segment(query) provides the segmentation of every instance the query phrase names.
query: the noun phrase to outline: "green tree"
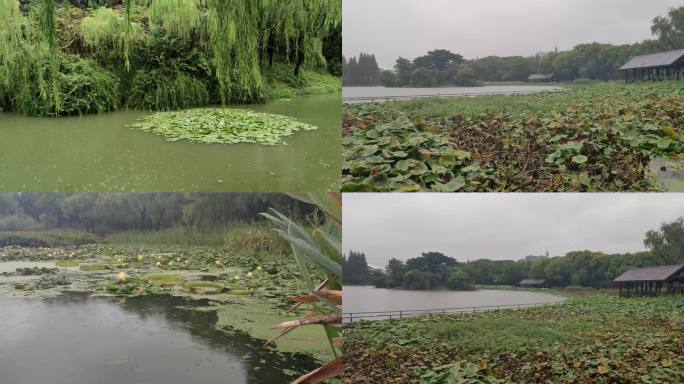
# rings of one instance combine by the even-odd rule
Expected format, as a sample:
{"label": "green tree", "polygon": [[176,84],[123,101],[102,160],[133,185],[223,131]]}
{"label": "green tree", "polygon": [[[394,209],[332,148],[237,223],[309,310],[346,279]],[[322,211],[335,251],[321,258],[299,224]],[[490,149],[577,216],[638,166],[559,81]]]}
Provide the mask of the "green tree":
{"label": "green tree", "polygon": [[647,233],[644,242],[645,246],[650,250],[657,263],[661,265],[674,264],[684,264],[684,217],[681,217],[670,223],[663,223],[658,230],[652,230]]}
{"label": "green tree", "polygon": [[403,278],[406,272],[406,266],[402,261],[392,258],[388,263],[385,270],[387,277],[387,283],[388,287],[392,288],[401,287],[403,284]]}
{"label": "green tree", "polygon": [[671,8],[666,17],[659,16],[653,19],[651,30],[654,35],[657,35],[660,42],[666,49],[680,49],[684,48],[684,6],[677,8]]}
{"label": "green tree", "polygon": [[370,283],[370,270],[366,260],[366,257],[364,253],[351,251],[347,257],[343,257],[342,263],[343,267],[342,279],[344,284],[353,285],[364,285]]}
{"label": "green tree", "polygon": [[459,86],[465,86],[469,87],[478,85],[478,79],[477,81],[475,70],[471,66],[467,65],[462,65],[458,67],[455,76],[454,83]]}
{"label": "green tree", "polygon": [[412,75],[415,68],[413,64],[410,60],[400,57],[396,61],[394,68],[397,75],[397,86],[405,86],[410,84],[412,79]]}
{"label": "green tree", "polygon": [[417,270],[408,270],[403,277],[403,287],[407,289],[416,290],[428,290],[432,288],[431,280],[432,282],[432,277],[430,273],[425,272]]}
{"label": "green tree", "polygon": [[447,284],[446,284],[449,289],[456,290],[469,290],[473,289],[471,277],[465,272],[460,268],[456,267],[452,267],[449,272],[448,277]]}

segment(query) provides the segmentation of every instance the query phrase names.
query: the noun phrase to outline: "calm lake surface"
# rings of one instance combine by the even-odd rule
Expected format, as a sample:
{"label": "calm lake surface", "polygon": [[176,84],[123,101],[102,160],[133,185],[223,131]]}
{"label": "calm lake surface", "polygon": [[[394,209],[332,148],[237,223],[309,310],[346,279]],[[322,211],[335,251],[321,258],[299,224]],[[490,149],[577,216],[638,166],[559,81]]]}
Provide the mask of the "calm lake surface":
{"label": "calm lake surface", "polygon": [[244,335],[228,335],[213,328],[214,314],[176,308],[184,302],[170,297],[141,297],[120,302],[114,299],[96,298],[89,299],[79,295],[70,295],[51,300],[17,299],[0,296],[0,382],[11,384],[116,384],[183,384],[250,383],[283,384],[295,378],[281,371],[294,368],[301,372],[315,368],[317,364],[307,357],[290,355],[279,355],[262,347],[263,341],[254,340]]}
{"label": "calm lake surface", "polygon": [[33,118],[11,113],[0,113],[0,190],[7,191],[65,192],[86,191],[133,192],[148,191],[205,192],[232,191],[237,192],[338,190],[341,165],[340,148],[341,104],[339,93],[277,101],[263,105],[236,106],[260,112],[286,115],[316,126],[319,130],[300,132],[284,139],[289,145],[267,146],[255,144],[194,144],[186,142],[167,142],[160,136],[131,129],[127,125],[148,112],[124,111],[78,117],[48,118]]}
{"label": "calm lake surface", "polygon": [[[494,86],[472,87],[450,87],[428,88],[398,88],[376,87],[344,87],[342,96],[345,98],[377,98],[382,99],[383,97],[398,96],[408,97],[413,96],[420,96],[459,95],[482,94],[502,94],[525,93],[533,93],[555,91],[562,91],[564,88],[556,86],[540,85],[512,85],[510,86]],[[353,102],[371,102],[371,100],[363,101],[350,101]]]}
{"label": "calm lake surface", "polygon": [[344,286],[344,292],[343,313],[349,313],[387,311],[418,310],[489,306],[550,303],[564,301],[563,297],[538,292],[526,291],[491,290],[463,291],[417,291],[386,289],[380,289],[369,286]]}

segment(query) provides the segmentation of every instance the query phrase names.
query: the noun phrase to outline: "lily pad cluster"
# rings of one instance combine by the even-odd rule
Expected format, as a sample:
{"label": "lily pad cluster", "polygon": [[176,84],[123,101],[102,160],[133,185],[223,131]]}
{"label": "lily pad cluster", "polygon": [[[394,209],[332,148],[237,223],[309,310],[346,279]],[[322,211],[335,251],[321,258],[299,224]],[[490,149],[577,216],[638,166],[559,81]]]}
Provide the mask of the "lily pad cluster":
{"label": "lily pad cluster", "polygon": [[440,383],[538,383],[543,382],[566,383],[674,383],[684,381],[684,354],[682,350],[684,335],[684,306],[680,297],[628,299],[593,296],[574,300],[566,304],[531,309],[494,311],[476,314],[430,316],[388,321],[356,322],[345,326],[345,356],[348,362],[344,377],[351,382],[407,382],[427,384]]}
{"label": "lily pad cluster", "polygon": [[[431,101],[378,104],[347,107],[344,119],[344,137],[343,191],[350,191],[650,191],[658,189],[658,185],[648,170],[650,161],[662,157],[684,158],[684,94],[676,82],[656,85],[604,86],[575,89],[568,95],[530,96],[531,100],[559,97],[568,102],[561,105],[552,102],[533,105],[536,109],[510,111],[505,108],[492,112],[466,114],[464,110],[445,115],[441,109],[433,115],[418,115],[406,106],[414,106],[419,112],[430,111],[423,103],[442,104],[444,99]],[[491,99],[484,98],[478,102],[484,104]]]}
{"label": "lily pad cluster", "polygon": [[239,109],[204,108],[170,112],[160,112],[142,117],[139,121],[130,125],[130,127],[162,136],[171,142],[186,140],[195,143],[219,143],[223,144],[254,143],[269,145],[285,144],[282,139],[299,131],[306,131],[318,129],[315,126],[299,122],[293,118],[286,116],[256,112]]}

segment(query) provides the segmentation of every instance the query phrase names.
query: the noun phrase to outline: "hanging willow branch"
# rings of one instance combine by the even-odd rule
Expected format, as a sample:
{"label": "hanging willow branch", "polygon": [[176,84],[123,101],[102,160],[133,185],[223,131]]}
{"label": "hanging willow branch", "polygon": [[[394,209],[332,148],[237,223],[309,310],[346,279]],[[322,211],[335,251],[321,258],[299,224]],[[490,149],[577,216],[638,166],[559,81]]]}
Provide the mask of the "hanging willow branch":
{"label": "hanging willow branch", "polygon": [[219,90],[222,102],[258,102],[263,101],[263,87],[258,54],[259,23],[258,18],[261,2],[252,0],[208,0],[208,30],[210,42],[213,53],[217,79],[219,84]]}
{"label": "hanging willow branch", "polygon": [[55,113],[59,113],[62,109],[61,100],[61,95],[58,83],[58,55],[56,33],[56,26],[55,17],[56,7],[55,0],[43,0],[41,10],[41,30],[47,42],[49,51],[50,73],[53,100],[55,108]]}

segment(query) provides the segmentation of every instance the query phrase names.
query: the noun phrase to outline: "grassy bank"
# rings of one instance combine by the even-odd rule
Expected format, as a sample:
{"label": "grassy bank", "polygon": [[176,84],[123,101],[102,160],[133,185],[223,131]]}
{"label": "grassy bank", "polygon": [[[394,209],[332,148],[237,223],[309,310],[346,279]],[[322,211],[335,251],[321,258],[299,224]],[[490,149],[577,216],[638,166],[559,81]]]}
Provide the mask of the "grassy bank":
{"label": "grassy bank", "polygon": [[682,158],[684,151],[684,132],[679,128],[684,122],[684,84],[678,81],[654,84],[625,85],[621,84],[599,84],[570,87],[570,92],[522,96],[486,96],[474,98],[435,98],[410,101],[345,106],[343,152],[343,190],[348,191],[649,191],[660,189],[648,168],[650,161],[661,157]]}
{"label": "grassy bank", "polygon": [[107,237],[107,241],[114,244],[125,245],[152,246],[156,245],[197,246],[224,248],[241,253],[269,253],[279,255],[289,254],[290,250],[289,245],[273,231],[273,228],[266,224],[236,224],[224,229],[200,230],[192,228],[177,227],[158,231],[131,231],[114,233]]}
{"label": "grassy bank", "polygon": [[345,327],[345,351],[348,361],[345,383],[437,383],[452,382],[485,383],[610,383],[619,382],[674,383],[684,381],[684,297],[639,299],[623,299],[595,295],[590,297],[570,300],[568,304],[521,310],[498,311],[460,316],[437,316],[385,321],[354,323]]}
{"label": "grassy bank", "polygon": [[72,230],[60,230],[58,231],[4,231],[0,232],[0,248],[12,246],[33,248],[42,247],[53,247],[74,246],[97,243],[101,239],[93,234],[84,231]]}

